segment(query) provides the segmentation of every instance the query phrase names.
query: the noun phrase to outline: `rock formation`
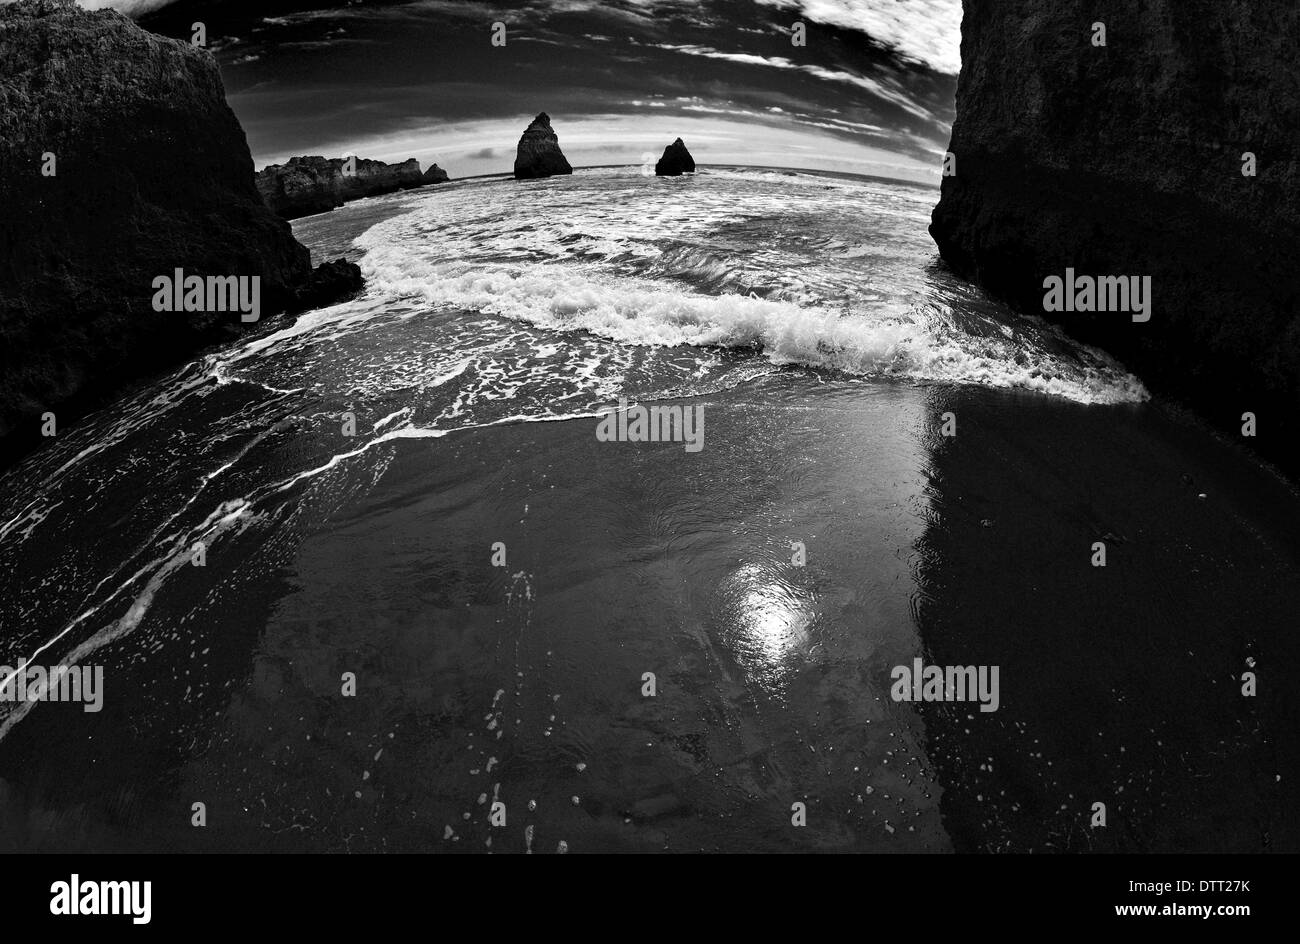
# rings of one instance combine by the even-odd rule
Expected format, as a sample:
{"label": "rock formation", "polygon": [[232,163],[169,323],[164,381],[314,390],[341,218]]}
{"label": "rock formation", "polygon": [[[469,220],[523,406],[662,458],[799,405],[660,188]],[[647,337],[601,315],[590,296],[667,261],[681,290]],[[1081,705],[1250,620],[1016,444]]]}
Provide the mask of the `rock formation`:
{"label": "rock formation", "polygon": [[434,163],[425,171],[422,179],[424,184],[437,184],[449,181],[449,175],[438,164]]}
{"label": "rock formation", "polygon": [[418,161],[412,158],[398,164],[387,164],[381,161],[357,158],[326,158],[318,156],[292,157],[285,165],[269,165],[257,173],[256,184],[266,205],[283,219],[293,219],[334,209],[349,201],[421,186],[432,181],[421,174]]}
{"label": "rock formation", "polygon": [[557,136],[551,127],[549,116],[544,111],[536,117],[524,132],[519,142],[514,169],[515,179],[527,179],[545,177],[558,174],[572,174],[572,168],[560,150]]}
{"label": "rock formation", "polygon": [[1047,313],[1077,336],[1114,352],[1153,388],[1185,399],[1240,443],[1243,412],[1257,413],[1262,449],[1270,454],[1296,432],[1300,398],[1300,177],[1300,98],[1295,81],[1294,38],[1300,34],[1300,6],[1289,0],[1212,4],[1161,0],[1135,5],[1127,0],[965,0],[960,77],[951,146],[956,173],[945,178],[930,230],[949,266],[1027,312],[1044,315],[1045,278],[1064,274],[1152,276],[1151,320],[1138,324],[1123,312]]}
{"label": "rock formation", "polygon": [[680,137],[665,149],[663,155],[656,164],[655,173],[659,176],[679,176],[684,173],[694,173],[696,168],[693,158]]}
{"label": "rock formation", "polygon": [[226,102],[216,61],[204,50],[146,32],[115,11],[85,11],[69,0],[24,0],[0,8],[0,315],[0,434],[27,439],[44,411],[57,409],[61,426],[82,404],[125,383],[175,362],[241,326],[240,313],[154,311],[154,280],[181,268],[188,275],[260,278],[260,317],[319,300],[328,286],[353,291],[360,285],[359,271],[345,262],[313,280],[309,253],[259,199],[244,133]]}
{"label": "rock formation", "polygon": [[291,310],[306,311],[335,304],[352,296],[362,287],[363,281],[359,266],[342,258],[323,263],[315,268],[310,279],[296,290]]}

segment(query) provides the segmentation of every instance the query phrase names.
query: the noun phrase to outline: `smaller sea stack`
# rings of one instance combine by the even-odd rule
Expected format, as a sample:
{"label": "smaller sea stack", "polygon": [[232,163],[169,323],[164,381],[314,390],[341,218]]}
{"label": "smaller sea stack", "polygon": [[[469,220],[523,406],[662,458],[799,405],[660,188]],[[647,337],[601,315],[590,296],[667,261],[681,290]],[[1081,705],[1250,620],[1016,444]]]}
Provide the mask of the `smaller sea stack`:
{"label": "smaller sea stack", "polygon": [[656,176],[679,176],[685,173],[694,173],[697,167],[691,155],[680,137],[665,149],[663,155],[656,164],[655,170]]}

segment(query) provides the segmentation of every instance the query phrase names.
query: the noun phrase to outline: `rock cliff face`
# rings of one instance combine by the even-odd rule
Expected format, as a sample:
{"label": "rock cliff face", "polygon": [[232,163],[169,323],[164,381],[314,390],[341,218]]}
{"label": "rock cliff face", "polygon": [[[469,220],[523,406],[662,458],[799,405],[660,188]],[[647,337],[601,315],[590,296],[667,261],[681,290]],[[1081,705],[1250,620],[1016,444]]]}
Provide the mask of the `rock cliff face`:
{"label": "rock cliff face", "polygon": [[305,156],[291,158],[285,165],[269,165],[257,174],[256,181],[258,190],[267,206],[283,219],[292,219],[334,209],[349,201],[421,186],[429,182],[421,173],[418,161],[413,158],[398,164],[387,164],[381,161],[356,158],[352,166],[354,173],[344,173],[348,168],[348,159]]}
{"label": "rock cliff face", "polygon": [[664,154],[656,164],[655,173],[659,176],[678,176],[684,173],[694,173],[696,169],[695,162],[680,137],[665,149]]}
{"label": "rock cliff face", "polygon": [[[217,65],[208,52],[145,32],[114,11],[83,11],[70,0],[28,0],[0,8],[0,435],[28,436],[37,426],[41,412],[55,409],[62,425],[75,403],[166,365],[239,328],[240,313],[155,311],[155,279],[182,269],[185,275],[259,278],[261,317],[301,305],[300,298],[343,280],[356,290],[360,273],[333,271],[314,284],[308,250],[295,240],[288,225],[265,209],[254,185],[252,162],[242,129],[226,103]],[[2,451],[14,452],[13,438]]]}
{"label": "rock cliff face", "polygon": [[1241,413],[1257,413],[1263,450],[1274,455],[1300,408],[1300,139],[1300,87],[1296,82],[1295,36],[1300,36],[1300,6],[1290,0],[1149,0],[1139,5],[1126,0],[964,0],[961,72],[951,147],[956,173],[945,178],[930,230],[949,266],[1029,313],[1044,314],[1045,278],[1064,274],[1151,276],[1151,320],[1139,323],[1123,312],[1047,313],[1077,336],[1114,352],[1154,388],[1190,401],[1221,428],[1240,439]]}
{"label": "rock cliff face", "polygon": [[560,150],[556,133],[552,130],[549,117],[544,111],[532,121],[520,139],[514,169],[515,179],[529,179],[561,174],[572,174],[572,168]]}
{"label": "rock cliff face", "polygon": [[449,181],[449,175],[438,164],[434,163],[424,172],[423,181],[426,184],[437,184]]}

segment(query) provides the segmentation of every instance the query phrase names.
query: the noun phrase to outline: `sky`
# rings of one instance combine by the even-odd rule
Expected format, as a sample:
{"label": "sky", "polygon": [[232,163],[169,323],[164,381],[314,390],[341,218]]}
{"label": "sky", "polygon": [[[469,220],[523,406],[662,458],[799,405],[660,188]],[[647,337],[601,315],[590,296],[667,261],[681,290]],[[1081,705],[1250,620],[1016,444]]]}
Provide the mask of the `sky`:
{"label": "sky", "polygon": [[[936,183],[953,116],[961,17],[961,0],[528,0],[504,3],[467,0],[313,2],[309,0],[82,0],[82,6],[116,8],[158,33],[189,39],[192,23],[202,22],[258,168],[302,153],[438,163],[454,177],[510,172],[519,136],[536,113],[546,111],[573,166],[644,163],[680,135],[699,164],[753,164],[871,174]],[[791,42],[795,23],[805,24],[806,45]],[[505,45],[492,45],[496,23],[505,24]]]}

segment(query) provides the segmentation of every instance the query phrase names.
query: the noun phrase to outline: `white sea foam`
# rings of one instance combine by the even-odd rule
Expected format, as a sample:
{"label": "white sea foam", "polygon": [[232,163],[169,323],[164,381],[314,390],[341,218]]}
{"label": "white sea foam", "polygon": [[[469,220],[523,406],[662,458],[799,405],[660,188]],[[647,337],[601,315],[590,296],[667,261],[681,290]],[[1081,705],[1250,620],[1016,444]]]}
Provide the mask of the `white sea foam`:
{"label": "white sea foam", "polygon": [[774,363],[836,369],[859,375],[970,383],[1029,389],[1093,404],[1144,400],[1147,394],[1139,382],[1097,353],[1073,346],[1068,358],[1039,349],[1024,335],[996,338],[964,334],[945,318],[941,306],[920,304],[910,310],[888,305],[857,311],[733,293],[706,295],[665,282],[546,263],[490,269],[473,264],[437,262],[403,239],[374,240],[363,264],[375,292],[405,299],[416,298],[432,308],[456,308],[498,315],[550,330],[580,330],[624,344],[666,346],[689,345],[756,349]]}
{"label": "white sea foam", "polygon": [[357,239],[373,300],[385,298],[431,309],[458,309],[496,315],[550,331],[582,331],[624,346],[751,348],[778,365],[794,364],[861,375],[1020,388],[1092,403],[1133,402],[1148,397],[1142,384],[1102,353],[1070,342],[1054,330],[981,301],[971,309],[929,268],[935,252],[924,229],[933,193],[899,186],[776,171],[718,170],[669,191],[637,178],[591,174],[529,190],[529,202],[503,217],[498,208],[510,184],[496,183],[431,194],[404,215],[381,222]]}

